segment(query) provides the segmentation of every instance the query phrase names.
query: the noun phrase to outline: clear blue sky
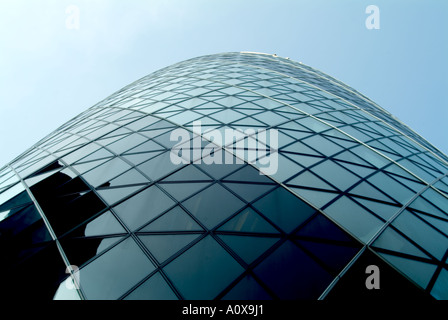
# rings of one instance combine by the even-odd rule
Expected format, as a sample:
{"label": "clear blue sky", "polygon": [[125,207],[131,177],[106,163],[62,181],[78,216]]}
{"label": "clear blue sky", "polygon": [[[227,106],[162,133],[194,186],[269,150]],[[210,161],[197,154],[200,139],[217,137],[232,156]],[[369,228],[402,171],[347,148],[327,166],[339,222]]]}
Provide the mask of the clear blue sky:
{"label": "clear blue sky", "polygon": [[[448,150],[448,1],[442,0],[324,0],[184,0],[180,1],[58,0],[0,0],[0,168],[60,125],[132,81],[168,65],[200,55],[233,51],[252,51],[273,53],[299,61],[318,69],[346,83],[369,97],[413,129],[446,154]],[[380,30],[368,30],[365,25],[367,5],[376,5],[380,11]],[[72,15],[65,10],[72,4],[79,9],[79,29],[67,29],[67,19]]]}

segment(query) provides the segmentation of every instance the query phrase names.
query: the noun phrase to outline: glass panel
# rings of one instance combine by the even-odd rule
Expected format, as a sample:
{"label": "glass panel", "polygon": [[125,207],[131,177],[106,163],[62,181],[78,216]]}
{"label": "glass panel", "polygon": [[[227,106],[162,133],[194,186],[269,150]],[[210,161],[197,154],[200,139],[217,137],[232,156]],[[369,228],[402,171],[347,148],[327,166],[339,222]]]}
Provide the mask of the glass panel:
{"label": "glass panel", "polygon": [[169,231],[203,231],[203,229],[183,210],[178,206],[177,206],[172,209],[155,220],[141,230],[141,232],[146,232]]}
{"label": "glass panel", "polygon": [[209,183],[204,183],[189,182],[185,183],[168,183],[158,184],[177,200],[182,201],[193,194],[203,189],[209,185]]}
{"label": "glass panel", "polygon": [[369,183],[365,181],[363,181],[355,187],[348,192],[351,194],[358,195],[364,197],[376,199],[387,202],[393,202],[393,200],[385,195],[380,191],[376,189]]}
{"label": "glass panel", "polygon": [[123,174],[100,186],[103,187],[112,187],[124,185],[128,185],[145,183],[149,183],[149,180],[147,179],[135,169],[131,169]]}
{"label": "glass panel", "polygon": [[397,213],[400,208],[400,206],[395,206],[374,201],[367,200],[359,198],[356,198],[356,201],[363,205],[370,210],[385,220],[389,220],[396,213]]}
{"label": "glass panel", "polygon": [[89,260],[102,252],[116,243],[124,237],[119,237],[101,238],[97,237],[93,238],[71,238],[71,234],[69,237],[65,237],[60,239],[60,243],[68,260],[71,265],[81,266],[82,265]]}
{"label": "glass panel", "polygon": [[136,229],[146,222],[156,217],[174,204],[174,201],[172,200],[156,186],[148,188],[115,207],[114,210],[128,227],[132,230]]}
{"label": "glass panel", "polygon": [[116,188],[100,189],[96,190],[101,197],[108,205],[112,205],[117,202],[123,199],[132,194],[138,190],[143,188],[145,186],[133,186],[129,187],[120,187]]}
{"label": "glass panel", "polygon": [[172,234],[170,235],[140,235],[139,238],[143,243],[156,258],[161,264],[167,259],[194,240],[200,236],[197,234]]}
{"label": "glass panel", "polygon": [[438,259],[441,260],[445,253],[446,249],[448,246],[448,238],[447,238],[426,223],[415,216],[415,215],[408,211],[404,211],[393,221],[392,225],[401,231],[407,236],[425,249],[432,254]]}
{"label": "glass panel", "polygon": [[139,134],[134,133],[126,137],[108,145],[106,147],[117,154],[120,154],[127,150],[128,150],[142,143],[148,139]]}
{"label": "glass panel", "polygon": [[264,215],[283,230],[288,233],[292,231],[312,215],[315,211],[314,209],[288,191],[280,187],[276,189],[253,204],[255,208],[259,210]]}
{"label": "glass panel", "polygon": [[154,181],[159,179],[171,172],[175,170],[180,168],[180,165],[176,165],[171,161],[170,156],[170,152],[167,152],[155,157],[148,161],[138,166],[138,169],[142,170],[142,172]]}
{"label": "glass panel", "polygon": [[419,285],[420,287],[425,288],[430,280],[436,269],[436,265],[430,264],[423,262],[418,261],[399,257],[387,254],[380,253],[381,256],[398,269],[398,270],[406,275]]}
{"label": "glass panel", "polygon": [[338,193],[334,193],[318,191],[305,189],[302,188],[290,187],[293,193],[310,202],[310,203],[318,208],[322,207],[333,199],[340,194]]}
{"label": "glass panel", "polygon": [[113,158],[113,159],[86,173],[83,176],[86,181],[95,188],[111,179],[119,173],[123,172],[129,169],[130,165],[126,163],[122,160],[118,158]]}
{"label": "glass panel", "polygon": [[208,236],[195,245],[166,266],[164,270],[175,286],[178,289],[185,299],[197,299],[210,300],[214,298],[233,281],[237,277],[245,270],[210,236]]}
{"label": "glass panel", "polygon": [[372,246],[374,247],[381,248],[398,252],[420,257],[429,259],[430,258],[414,245],[402,236],[392,228],[388,226],[388,228],[384,230],[378,238],[373,242]]}
{"label": "glass panel", "polygon": [[125,233],[126,231],[112,214],[109,210],[96,218],[81,228],[84,229],[83,235],[87,237],[88,236],[94,236],[112,234]]}
{"label": "glass panel", "polygon": [[366,244],[376,232],[380,229],[383,224],[383,222],[354,202],[345,196],[344,196],[325,209],[325,213],[346,229],[361,241]]}
{"label": "glass panel", "polygon": [[223,183],[223,184],[242,198],[247,202],[251,202],[268,191],[274,187],[274,185],[253,184],[235,183]]}
{"label": "glass panel", "polygon": [[196,181],[200,180],[205,181],[212,181],[212,179],[194,166],[190,165],[189,165],[171,175],[163,180],[163,182],[180,181]]}
{"label": "glass panel", "polygon": [[135,285],[148,274],[155,269],[155,267],[131,238],[128,238],[87,265],[80,270],[80,282],[87,299],[98,299],[105,300],[118,298]]}
{"label": "glass panel", "polygon": [[148,141],[134,148],[127,151],[127,153],[150,152],[151,151],[161,150],[165,150],[165,147],[162,146],[151,140]]}
{"label": "glass panel", "polygon": [[341,147],[319,135],[314,135],[310,137],[303,140],[302,141],[308,145],[312,147],[313,147],[326,156],[331,156],[334,154],[343,150]]}
{"label": "glass panel", "polygon": [[414,193],[403,185],[394,180],[382,172],[378,172],[378,173],[368,179],[368,181],[374,185],[388,195],[392,197],[402,204],[405,204],[413,197]]}
{"label": "glass panel", "polygon": [[244,236],[236,235],[219,235],[220,238],[236,253],[247,263],[250,264],[279,240],[279,238],[263,237],[255,237],[243,235]]}
{"label": "glass panel", "polygon": [[159,272],[158,272],[147,280],[136,289],[129,294],[129,295],[125,297],[125,300],[177,300],[177,297],[163,278]]}
{"label": "glass panel", "polygon": [[313,239],[324,239],[332,242],[341,243],[345,245],[352,246],[356,246],[360,247],[360,244],[353,238],[349,234],[345,232],[330,220],[321,214],[318,214],[301,228],[296,234],[299,238]]}
{"label": "glass panel", "polygon": [[23,205],[31,202],[31,200],[22,184],[18,182],[18,184],[10,188],[1,194],[0,195],[0,212],[5,211],[12,208],[16,206]]}
{"label": "glass panel", "polygon": [[315,173],[319,176],[324,178],[332,184],[341,190],[345,190],[351,186],[355,183],[360,180],[360,178],[351,173],[339,165],[332,161],[328,160],[319,164],[311,169]]}
{"label": "glass panel", "polygon": [[291,241],[287,241],[254,269],[254,273],[281,299],[317,299],[333,279],[324,269],[295,245]]}
{"label": "glass panel", "polygon": [[287,185],[302,186],[307,187],[324,189],[329,190],[336,190],[315,175],[309,171],[305,171],[305,172],[297,176],[291,180],[287,182]]}
{"label": "glass panel", "polygon": [[200,193],[187,200],[182,204],[210,230],[220,222],[242,207],[244,203],[218,184],[213,184],[213,185]]}
{"label": "glass panel", "polygon": [[447,292],[448,284],[448,272],[447,270],[443,268],[440,273],[431,291],[431,295],[440,300],[448,300],[448,290]]}
{"label": "glass panel", "polygon": [[309,252],[315,257],[324,263],[335,275],[339,274],[342,270],[350,261],[356,254],[360,250],[360,246],[356,247],[345,246],[337,244],[316,242],[303,240],[295,240],[300,246]]}
{"label": "glass panel", "polygon": [[251,275],[247,275],[233,288],[223,297],[223,300],[271,300],[272,298],[263,288],[259,283],[257,283]]}
{"label": "glass panel", "polygon": [[[195,164],[193,165],[199,167],[216,179],[220,179],[234,171],[244,166],[244,164],[237,164],[235,160],[233,157],[232,164],[227,164],[223,161],[221,165],[217,164],[213,164],[209,165],[203,162],[200,164]],[[223,158],[224,158],[226,154],[230,154],[227,152],[223,152]]]}
{"label": "glass panel", "polygon": [[251,208],[246,208],[241,212],[226,223],[217,230],[222,231],[248,232],[268,233],[278,233],[278,231],[263,218],[259,215]]}

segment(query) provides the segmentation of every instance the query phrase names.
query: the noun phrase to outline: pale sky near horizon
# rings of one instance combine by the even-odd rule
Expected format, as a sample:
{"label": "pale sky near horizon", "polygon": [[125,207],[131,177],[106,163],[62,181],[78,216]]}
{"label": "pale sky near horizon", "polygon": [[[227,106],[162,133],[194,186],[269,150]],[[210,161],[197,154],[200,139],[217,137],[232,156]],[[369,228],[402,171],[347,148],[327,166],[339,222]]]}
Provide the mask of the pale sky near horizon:
{"label": "pale sky near horizon", "polygon": [[[443,152],[448,155],[448,41],[448,1],[438,0],[275,0],[188,0],[139,1],[97,0],[0,0],[0,168],[65,122],[126,85],[158,69],[186,59],[208,54],[236,51],[252,51],[278,54],[314,67],[342,81],[370,98],[399,119]],[[380,29],[366,29],[365,22],[369,15],[365,11],[368,4],[379,7]],[[72,5],[79,11],[79,28],[71,28],[67,21],[73,14],[65,12]]]}

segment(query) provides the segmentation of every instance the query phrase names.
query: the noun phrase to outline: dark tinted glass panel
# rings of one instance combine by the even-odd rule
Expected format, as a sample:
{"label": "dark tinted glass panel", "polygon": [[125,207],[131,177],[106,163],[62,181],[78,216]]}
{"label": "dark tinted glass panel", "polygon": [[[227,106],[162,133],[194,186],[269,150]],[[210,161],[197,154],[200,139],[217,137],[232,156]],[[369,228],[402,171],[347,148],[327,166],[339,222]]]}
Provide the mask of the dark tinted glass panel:
{"label": "dark tinted glass panel", "polygon": [[244,203],[218,184],[215,184],[184,202],[184,206],[208,228],[210,229],[216,226],[221,221],[242,207]]}
{"label": "dark tinted glass panel", "polygon": [[198,234],[172,234],[170,235],[141,235],[139,238],[156,258],[160,263],[164,262],[167,259],[172,255],[178,251],[183,248],[195,239],[198,238]]}
{"label": "dark tinted glass panel", "polygon": [[168,264],[164,269],[166,273],[177,289],[178,289],[185,299],[213,299],[232,281],[245,270],[210,236],[208,236],[202,240],[177,258]]}
{"label": "dark tinted glass panel", "polygon": [[266,291],[252,276],[249,275],[245,277],[223,297],[223,300],[271,300],[272,298]]}
{"label": "dark tinted glass panel", "polygon": [[130,237],[114,247],[80,270],[80,279],[81,287],[88,299],[116,299],[120,297],[155,269],[154,265],[150,261],[143,252]]}
{"label": "dark tinted glass panel", "polygon": [[251,208],[246,208],[231,219],[218,229],[220,231],[248,232],[261,233],[280,233],[275,228],[257,213]]}
{"label": "dark tinted glass panel", "polygon": [[320,265],[291,242],[287,241],[265,260],[254,269],[254,273],[281,299],[317,299],[333,279]]}
{"label": "dark tinted glass panel", "polygon": [[155,220],[145,227],[141,229],[141,232],[146,232],[169,231],[197,231],[202,229],[187,213],[178,206],[176,206],[160,217]]}
{"label": "dark tinted glass panel", "polygon": [[152,186],[113,208],[114,210],[131,230],[134,230],[150,220],[156,217],[174,204],[175,202],[172,200],[157,187],[156,186]]}
{"label": "dark tinted glass panel", "polygon": [[160,273],[156,273],[156,274],[152,276],[127,296],[126,295],[125,300],[177,300],[177,296],[175,294],[163,278]]}
{"label": "dark tinted glass panel", "polygon": [[262,254],[271,247],[277,242],[279,238],[263,237],[255,237],[244,235],[245,236],[235,235],[220,235],[219,237],[236,253],[247,263],[250,264]]}
{"label": "dark tinted glass panel", "polygon": [[292,231],[313,214],[315,210],[304,202],[283,188],[278,188],[254,203],[254,207],[257,209],[269,219],[277,225],[283,230],[288,233]]}

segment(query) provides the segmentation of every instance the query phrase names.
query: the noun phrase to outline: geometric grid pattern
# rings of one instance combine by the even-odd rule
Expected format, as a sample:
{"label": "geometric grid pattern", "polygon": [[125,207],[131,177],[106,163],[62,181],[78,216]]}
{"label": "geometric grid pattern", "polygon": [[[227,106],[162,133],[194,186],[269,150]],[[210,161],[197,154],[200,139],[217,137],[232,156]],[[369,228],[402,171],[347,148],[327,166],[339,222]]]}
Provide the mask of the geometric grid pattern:
{"label": "geometric grid pattern", "polygon": [[[191,59],[157,71],[123,88],[62,126],[0,170],[0,246],[7,257],[0,270],[12,278],[11,287],[16,286],[20,272],[31,267],[37,269],[49,298],[114,299],[324,299],[365,251],[373,253],[423,291],[438,299],[448,299],[448,158],[425,140],[367,98],[344,84],[312,68],[275,55],[242,52],[212,55]],[[278,129],[278,171],[270,176],[260,175],[256,162],[235,162],[231,165],[189,163],[175,166],[168,157],[176,141],[170,141],[170,133],[177,128],[187,129],[202,148],[209,144],[207,132],[211,130]],[[65,268],[70,265],[79,266],[79,290],[69,290],[64,287]],[[238,151],[249,152],[248,146],[239,151],[239,143],[221,146],[223,152],[235,157]],[[194,132],[193,121],[200,120],[204,133]],[[43,261],[51,261],[52,268],[40,267]]]}

